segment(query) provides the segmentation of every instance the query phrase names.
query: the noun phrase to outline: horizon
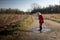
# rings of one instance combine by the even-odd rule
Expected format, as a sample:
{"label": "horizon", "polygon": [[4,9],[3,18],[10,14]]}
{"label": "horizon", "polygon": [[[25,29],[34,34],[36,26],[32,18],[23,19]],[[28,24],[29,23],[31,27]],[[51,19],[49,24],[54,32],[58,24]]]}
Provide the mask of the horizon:
{"label": "horizon", "polygon": [[50,5],[60,5],[59,1],[60,2],[59,0],[55,1],[57,0],[0,0],[0,6],[1,4],[0,8],[7,8],[18,9],[24,11],[28,11],[26,10],[31,9],[31,5],[34,3],[36,3],[42,7],[48,7]]}

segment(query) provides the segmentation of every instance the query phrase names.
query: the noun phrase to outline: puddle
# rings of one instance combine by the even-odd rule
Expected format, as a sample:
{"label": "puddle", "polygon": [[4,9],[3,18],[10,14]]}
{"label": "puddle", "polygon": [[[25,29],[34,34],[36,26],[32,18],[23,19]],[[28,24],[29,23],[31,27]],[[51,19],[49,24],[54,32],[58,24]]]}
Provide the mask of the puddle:
{"label": "puddle", "polygon": [[[48,28],[44,28],[43,27],[42,32],[48,32],[52,30]],[[39,29],[39,28],[36,28],[31,31],[33,32],[38,32],[36,33],[40,32]]]}

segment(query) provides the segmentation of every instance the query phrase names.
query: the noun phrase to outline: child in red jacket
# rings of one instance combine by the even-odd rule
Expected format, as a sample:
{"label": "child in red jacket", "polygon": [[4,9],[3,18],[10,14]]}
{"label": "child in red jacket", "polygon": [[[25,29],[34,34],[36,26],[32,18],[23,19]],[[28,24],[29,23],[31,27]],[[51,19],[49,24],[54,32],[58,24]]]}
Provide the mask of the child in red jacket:
{"label": "child in red jacket", "polygon": [[41,13],[39,12],[38,11],[39,19],[40,29],[39,30],[41,33],[42,29],[42,24],[44,23],[44,19]]}

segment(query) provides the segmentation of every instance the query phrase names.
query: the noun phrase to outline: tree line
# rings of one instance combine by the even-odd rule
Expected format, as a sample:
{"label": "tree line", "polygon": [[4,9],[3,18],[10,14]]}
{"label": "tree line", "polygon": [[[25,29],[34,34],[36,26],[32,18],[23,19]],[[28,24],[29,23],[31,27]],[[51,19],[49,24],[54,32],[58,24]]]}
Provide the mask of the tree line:
{"label": "tree line", "polygon": [[37,9],[33,8],[34,9],[30,12],[33,13],[40,12],[46,14],[51,13],[49,14],[56,13],[60,13],[60,5],[54,5],[56,6],[49,5],[49,7],[41,8],[35,8]]}
{"label": "tree line", "polygon": [[18,13],[16,14],[24,13],[24,12],[18,9],[14,9],[8,8],[9,9],[1,8],[0,9],[0,14],[7,13]]}

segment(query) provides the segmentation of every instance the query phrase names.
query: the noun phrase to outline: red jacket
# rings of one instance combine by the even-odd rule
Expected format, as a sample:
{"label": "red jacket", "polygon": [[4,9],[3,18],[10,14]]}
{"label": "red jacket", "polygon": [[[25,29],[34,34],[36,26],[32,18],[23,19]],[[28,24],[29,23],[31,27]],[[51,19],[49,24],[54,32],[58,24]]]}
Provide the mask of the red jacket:
{"label": "red jacket", "polygon": [[44,19],[42,15],[39,15],[39,23],[44,23]]}

